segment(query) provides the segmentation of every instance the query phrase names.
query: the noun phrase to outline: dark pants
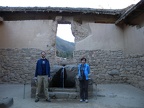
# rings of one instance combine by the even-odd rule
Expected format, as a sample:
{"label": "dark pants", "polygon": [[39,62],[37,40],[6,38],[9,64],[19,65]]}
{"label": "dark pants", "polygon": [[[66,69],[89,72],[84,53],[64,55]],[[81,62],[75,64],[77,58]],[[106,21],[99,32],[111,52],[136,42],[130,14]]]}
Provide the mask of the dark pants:
{"label": "dark pants", "polygon": [[80,81],[80,98],[84,100],[87,99],[88,99],[88,80],[83,80],[85,81]]}

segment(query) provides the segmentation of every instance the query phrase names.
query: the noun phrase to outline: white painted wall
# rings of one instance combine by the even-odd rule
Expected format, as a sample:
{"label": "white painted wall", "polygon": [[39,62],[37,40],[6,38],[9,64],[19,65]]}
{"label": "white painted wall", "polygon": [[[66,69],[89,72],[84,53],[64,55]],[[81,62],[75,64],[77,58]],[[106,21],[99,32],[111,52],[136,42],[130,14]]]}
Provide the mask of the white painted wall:
{"label": "white painted wall", "polygon": [[76,51],[81,50],[96,50],[100,49],[105,50],[124,50],[124,43],[123,30],[120,29],[120,28],[113,24],[103,24],[93,23],[89,23],[89,24],[91,31],[91,35],[88,36],[84,39],[78,42],[76,42],[75,49]]}

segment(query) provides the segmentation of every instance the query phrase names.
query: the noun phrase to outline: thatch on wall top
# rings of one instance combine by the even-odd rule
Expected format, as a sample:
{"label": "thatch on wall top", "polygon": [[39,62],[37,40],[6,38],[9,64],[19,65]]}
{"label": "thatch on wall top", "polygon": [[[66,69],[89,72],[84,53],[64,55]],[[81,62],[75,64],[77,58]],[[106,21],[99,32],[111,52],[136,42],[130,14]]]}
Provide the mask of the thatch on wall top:
{"label": "thatch on wall top", "polygon": [[120,9],[101,9],[85,8],[78,8],[62,7],[0,7],[0,12],[52,12],[56,13],[54,12],[63,13],[65,12],[70,13],[74,13],[89,14],[108,14],[115,15],[120,14],[122,10]]}
{"label": "thatch on wall top", "polygon": [[114,23],[117,25],[129,24],[130,25],[138,25],[143,22],[144,16],[144,0],[139,1],[136,5],[132,5],[124,9],[102,9],[84,8],[79,8],[61,7],[1,7],[0,5],[0,21],[4,21],[21,20],[37,20],[50,19],[55,20],[56,16],[60,16],[64,17],[66,16],[70,17],[72,16],[76,21],[80,22],[83,20],[90,20],[96,23]]}

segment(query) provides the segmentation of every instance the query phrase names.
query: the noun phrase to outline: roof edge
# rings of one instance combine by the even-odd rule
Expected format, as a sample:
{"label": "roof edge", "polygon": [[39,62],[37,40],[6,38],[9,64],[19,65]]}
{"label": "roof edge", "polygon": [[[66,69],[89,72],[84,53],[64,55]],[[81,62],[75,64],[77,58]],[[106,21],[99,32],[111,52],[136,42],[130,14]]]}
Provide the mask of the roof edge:
{"label": "roof edge", "polygon": [[0,12],[33,12],[31,11],[36,12],[46,12],[44,11],[51,12],[61,12],[59,13],[65,12],[76,13],[78,12],[86,14],[88,13],[95,14],[106,14],[115,15],[119,15],[122,11],[122,9],[103,9],[87,8],[79,8],[63,7],[11,7],[5,6],[7,7],[0,6]]}
{"label": "roof edge", "polygon": [[139,1],[136,5],[135,5],[130,8],[123,13],[120,17],[115,23],[116,25],[126,18],[130,13],[131,13],[142,4],[144,3],[144,0]]}

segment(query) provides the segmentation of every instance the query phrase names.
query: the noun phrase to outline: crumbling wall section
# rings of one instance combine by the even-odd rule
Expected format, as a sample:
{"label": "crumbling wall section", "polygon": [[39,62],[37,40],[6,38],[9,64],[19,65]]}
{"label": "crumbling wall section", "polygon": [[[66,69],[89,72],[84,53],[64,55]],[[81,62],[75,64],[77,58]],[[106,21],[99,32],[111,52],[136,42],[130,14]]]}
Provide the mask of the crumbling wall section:
{"label": "crumbling wall section", "polygon": [[88,22],[84,22],[84,21],[81,23],[80,23],[76,21],[72,21],[71,25],[72,33],[75,38],[75,42],[76,42],[80,41],[84,39],[91,34],[91,30],[89,26],[89,23]]}

